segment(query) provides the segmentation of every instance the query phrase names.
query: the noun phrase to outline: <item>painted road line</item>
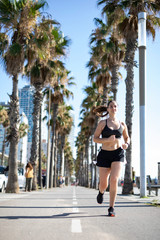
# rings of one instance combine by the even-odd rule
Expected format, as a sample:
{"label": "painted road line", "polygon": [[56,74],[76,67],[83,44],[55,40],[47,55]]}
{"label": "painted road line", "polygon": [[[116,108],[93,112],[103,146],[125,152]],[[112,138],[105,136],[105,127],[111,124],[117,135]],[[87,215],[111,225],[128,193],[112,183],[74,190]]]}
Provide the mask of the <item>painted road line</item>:
{"label": "painted road line", "polygon": [[77,208],[73,208],[72,211],[74,213],[78,213],[79,211],[79,209]]}
{"label": "painted road line", "polygon": [[77,201],[73,201],[73,205],[77,205]]}
{"label": "painted road line", "polygon": [[76,219],[73,220],[72,218],[71,232],[74,233],[81,233],[82,231],[81,223],[79,219],[74,220]]}

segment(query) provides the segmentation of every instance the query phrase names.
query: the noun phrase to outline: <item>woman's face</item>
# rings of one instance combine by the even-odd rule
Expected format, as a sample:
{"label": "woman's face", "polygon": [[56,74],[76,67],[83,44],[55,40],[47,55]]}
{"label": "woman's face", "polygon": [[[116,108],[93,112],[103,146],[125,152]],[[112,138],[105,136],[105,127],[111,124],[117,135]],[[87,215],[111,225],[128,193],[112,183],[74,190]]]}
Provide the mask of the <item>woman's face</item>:
{"label": "woman's face", "polygon": [[112,101],[109,105],[107,109],[110,115],[111,114],[116,114],[118,109],[117,103],[114,101]]}

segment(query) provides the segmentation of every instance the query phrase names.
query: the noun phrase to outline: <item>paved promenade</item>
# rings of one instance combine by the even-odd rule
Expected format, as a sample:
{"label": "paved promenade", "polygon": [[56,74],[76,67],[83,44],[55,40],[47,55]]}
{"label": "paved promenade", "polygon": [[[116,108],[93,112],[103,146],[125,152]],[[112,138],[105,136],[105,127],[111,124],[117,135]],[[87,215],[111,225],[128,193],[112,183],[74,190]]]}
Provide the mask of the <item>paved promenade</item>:
{"label": "paved promenade", "polygon": [[108,193],[106,191],[104,198],[104,203],[100,205],[96,203],[97,190],[80,187],[68,186],[70,187],[59,188],[28,193],[22,192],[19,194],[0,194],[0,240],[8,240],[12,239],[19,240],[50,240],[77,240],[81,239],[86,240],[97,240],[101,239],[110,240],[147,240],[151,239],[158,240],[160,239],[160,207],[154,207],[148,203],[153,201],[158,202],[160,198],[153,196],[148,198],[140,199],[138,193],[139,189],[135,189],[135,195],[131,196],[122,196],[120,187],[115,207],[116,213],[116,217],[107,217],[107,212],[109,201]]}

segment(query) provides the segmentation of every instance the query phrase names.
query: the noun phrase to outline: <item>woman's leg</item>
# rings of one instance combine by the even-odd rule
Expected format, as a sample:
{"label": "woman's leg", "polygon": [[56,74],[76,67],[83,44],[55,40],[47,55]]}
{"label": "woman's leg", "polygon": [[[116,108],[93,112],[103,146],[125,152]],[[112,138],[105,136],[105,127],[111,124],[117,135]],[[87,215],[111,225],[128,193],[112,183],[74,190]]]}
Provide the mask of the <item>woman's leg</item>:
{"label": "woman's leg", "polygon": [[117,193],[117,188],[119,176],[120,176],[121,168],[122,163],[120,162],[112,162],[111,166],[110,181],[110,207],[113,207],[114,208],[115,201]]}
{"label": "woman's leg", "polygon": [[26,182],[25,191],[29,190],[28,189],[28,178],[26,178]]}
{"label": "woman's leg", "polygon": [[28,191],[31,191],[31,188],[32,178],[29,178],[29,184],[28,182],[29,187],[28,185]]}
{"label": "woman's leg", "polygon": [[111,171],[111,168],[107,168],[99,167],[99,175],[100,181],[99,186],[99,190],[101,193],[105,193],[103,192],[107,189],[108,185],[108,177]]}

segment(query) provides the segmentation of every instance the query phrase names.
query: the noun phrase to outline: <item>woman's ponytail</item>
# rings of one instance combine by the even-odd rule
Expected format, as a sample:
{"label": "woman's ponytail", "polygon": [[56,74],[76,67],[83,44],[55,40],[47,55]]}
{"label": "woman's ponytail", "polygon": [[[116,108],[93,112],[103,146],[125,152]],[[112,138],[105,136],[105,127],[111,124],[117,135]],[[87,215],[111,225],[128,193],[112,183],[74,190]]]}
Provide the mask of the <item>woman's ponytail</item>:
{"label": "woman's ponytail", "polygon": [[108,115],[107,106],[99,106],[97,107],[92,111],[99,117],[103,117]]}
{"label": "woman's ponytail", "polygon": [[109,107],[110,103],[114,101],[115,100],[110,100],[107,105],[107,106],[101,105],[102,106],[98,106],[92,111],[99,117],[103,117],[108,115],[109,114],[107,110],[108,107]]}

